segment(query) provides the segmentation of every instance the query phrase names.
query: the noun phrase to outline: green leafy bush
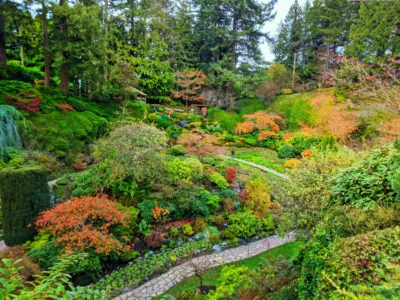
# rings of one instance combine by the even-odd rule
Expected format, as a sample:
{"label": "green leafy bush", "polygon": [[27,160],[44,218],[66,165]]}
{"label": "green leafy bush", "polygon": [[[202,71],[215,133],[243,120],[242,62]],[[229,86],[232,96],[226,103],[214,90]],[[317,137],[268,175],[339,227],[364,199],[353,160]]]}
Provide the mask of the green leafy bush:
{"label": "green leafy bush", "polygon": [[259,223],[258,218],[247,211],[243,212],[239,212],[235,214],[229,216],[228,227],[229,231],[230,231],[236,236],[240,238],[249,238],[257,234],[259,230]]}
{"label": "green leafy bush", "polygon": [[295,155],[294,149],[290,146],[289,145],[285,145],[281,147],[278,152],[278,157],[281,158],[293,158]]}
{"label": "green leafy bush", "polygon": [[182,227],[182,231],[184,235],[191,236],[195,233],[194,232],[192,226],[189,224],[184,224]]}
{"label": "green leafy bush", "polygon": [[397,241],[400,239],[400,227],[396,227],[379,231],[373,231],[343,240],[337,240],[329,250],[327,254],[330,258],[327,262],[318,281],[316,294],[323,298],[330,297],[338,297],[343,294],[341,290],[346,290],[350,292],[354,292],[356,286],[364,286],[364,289],[385,284],[390,281],[395,282],[395,279],[391,276],[397,276],[396,271],[396,266],[399,262],[400,248]]}
{"label": "green leafy bush", "polygon": [[399,156],[393,154],[389,148],[386,147],[381,149],[376,149],[371,152],[368,157],[360,161],[352,167],[346,168],[334,179],[333,190],[333,194],[330,200],[330,205],[337,204],[349,205],[365,207],[373,207],[378,204],[383,205],[387,205],[395,201],[395,192],[392,188],[391,179],[391,175],[400,164]]}
{"label": "green leafy bush", "polygon": [[270,231],[275,229],[275,226],[273,216],[271,214],[267,214],[263,216],[261,220],[261,225],[260,225],[262,230],[265,231]]}
{"label": "green leafy bush", "polygon": [[229,183],[227,181],[224,176],[217,172],[215,172],[211,174],[209,178],[210,182],[214,183],[222,190],[226,189],[230,187]]}
{"label": "green leafy bush", "polygon": [[186,154],[187,152],[187,151],[183,145],[175,145],[177,146],[173,146],[169,148],[168,149],[168,153],[175,156],[182,156]]}

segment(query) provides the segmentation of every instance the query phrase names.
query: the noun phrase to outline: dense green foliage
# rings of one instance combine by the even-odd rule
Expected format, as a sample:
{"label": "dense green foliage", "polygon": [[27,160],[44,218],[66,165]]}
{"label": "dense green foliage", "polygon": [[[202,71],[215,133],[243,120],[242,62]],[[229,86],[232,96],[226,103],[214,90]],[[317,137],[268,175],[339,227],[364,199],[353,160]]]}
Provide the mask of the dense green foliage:
{"label": "dense green foliage", "polygon": [[40,212],[50,207],[50,196],[46,178],[46,171],[38,167],[25,167],[17,169],[9,168],[2,169],[0,173],[0,193],[2,201],[3,221],[4,239],[7,245],[20,245],[34,237],[35,233],[35,229],[33,223]]}
{"label": "dense green foliage", "polygon": [[344,205],[350,205],[368,208],[378,205],[387,206],[395,201],[396,191],[392,189],[391,178],[395,175],[394,171],[398,172],[400,165],[400,152],[387,148],[382,149],[377,149],[370,153],[369,156],[352,167],[345,169],[334,179],[333,194],[330,200],[330,205],[338,203]]}

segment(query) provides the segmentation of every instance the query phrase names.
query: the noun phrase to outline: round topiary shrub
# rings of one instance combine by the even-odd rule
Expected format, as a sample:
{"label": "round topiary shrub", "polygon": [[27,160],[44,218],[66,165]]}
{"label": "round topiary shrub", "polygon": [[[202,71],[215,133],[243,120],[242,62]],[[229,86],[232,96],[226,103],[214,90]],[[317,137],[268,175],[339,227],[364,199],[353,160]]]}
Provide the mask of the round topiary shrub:
{"label": "round topiary shrub", "polygon": [[47,185],[45,170],[39,167],[27,167],[18,169],[9,168],[3,169],[0,173],[0,196],[2,200],[3,226],[4,238],[5,242],[8,246],[19,245],[24,243],[28,240],[32,239],[36,233],[33,224],[36,218],[40,212],[50,207],[50,196],[48,184]]}
{"label": "round topiary shrub", "polygon": [[294,151],[292,147],[288,145],[285,145],[281,147],[278,152],[278,157],[281,158],[293,158],[295,155]]}

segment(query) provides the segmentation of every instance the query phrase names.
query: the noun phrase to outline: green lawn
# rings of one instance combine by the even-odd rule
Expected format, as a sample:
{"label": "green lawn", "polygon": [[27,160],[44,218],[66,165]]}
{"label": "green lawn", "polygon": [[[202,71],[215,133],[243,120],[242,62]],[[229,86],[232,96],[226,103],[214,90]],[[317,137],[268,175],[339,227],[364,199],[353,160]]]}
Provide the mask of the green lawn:
{"label": "green lawn", "polygon": [[[277,247],[253,257],[248,259],[243,260],[227,265],[240,266],[244,266],[250,269],[254,269],[269,262],[273,262],[280,256],[293,260],[300,254],[300,251],[303,244],[300,242],[293,242]],[[183,281],[179,284],[173,287],[163,294],[153,299],[160,299],[164,296],[169,295],[175,296],[178,292],[181,293],[188,290],[192,290],[199,286],[199,281],[197,277],[193,276]],[[203,278],[203,285],[217,285],[217,281],[223,265],[205,271]]]}
{"label": "green lawn", "polygon": [[235,148],[235,153],[234,157],[258,164],[277,171],[281,173],[285,173],[285,170],[283,166],[286,160],[278,158],[277,152],[268,149],[262,148]]}

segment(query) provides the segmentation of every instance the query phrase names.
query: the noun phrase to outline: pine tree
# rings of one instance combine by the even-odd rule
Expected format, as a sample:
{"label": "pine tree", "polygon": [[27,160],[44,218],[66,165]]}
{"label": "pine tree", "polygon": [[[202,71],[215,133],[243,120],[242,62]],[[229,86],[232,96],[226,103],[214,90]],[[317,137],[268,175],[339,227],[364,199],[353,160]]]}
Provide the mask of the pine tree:
{"label": "pine tree", "polygon": [[[304,20],[303,11],[297,0],[295,0],[294,4],[290,7],[288,14],[285,19],[281,24],[280,28],[280,32],[276,41],[274,45],[274,51],[276,58],[276,62],[284,64],[288,68],[293,70],[293,75],[295,72],[296,66],[301,59],[300,51],[304,42]],[[292,83],[292,90],[294,87]]]}
{"label": "pine tree", "polygon": [[400,49],[400,3],[396,1],[376,1],[374,2],[362,3],[359,12],[359,16],[355,23],[351,26],[350,33],[350,38],[351,44],[346,49],[346,53],[350,55],[362,58],[369,55],[374,55],[378,57],[381,57],[387,54],[399,55]]}

